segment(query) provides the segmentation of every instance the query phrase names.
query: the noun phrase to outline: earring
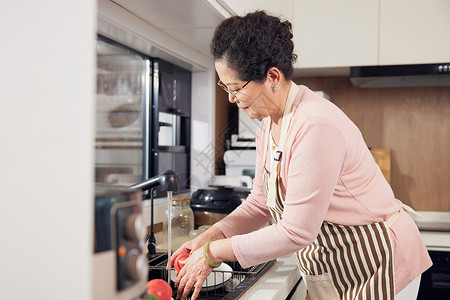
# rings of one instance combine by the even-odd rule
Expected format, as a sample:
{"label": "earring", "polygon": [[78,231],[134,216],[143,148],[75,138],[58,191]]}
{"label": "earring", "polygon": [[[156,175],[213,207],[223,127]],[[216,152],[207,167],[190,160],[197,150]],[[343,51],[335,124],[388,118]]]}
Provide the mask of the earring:
{"label": "earring", "polygon": [[272,87],[275,92],[279,91],[281,89],[280,85],[276,84],[274,85],[272,86],[274,87]]}

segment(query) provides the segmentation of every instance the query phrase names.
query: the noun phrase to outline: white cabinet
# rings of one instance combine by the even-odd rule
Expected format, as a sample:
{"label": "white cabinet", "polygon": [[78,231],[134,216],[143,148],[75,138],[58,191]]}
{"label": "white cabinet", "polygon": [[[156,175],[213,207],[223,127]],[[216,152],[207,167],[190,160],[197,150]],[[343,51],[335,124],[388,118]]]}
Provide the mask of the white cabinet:
{"label": "white cabinet", "polygon": [[378,63],[378,1],[368,0],[293,0],[293,22],[295,50],[298,56],[296,67],[301,68],[340,67],[360,65],[373,65]]}
{"label": "white cabinet", "polygon": [[379,65],[403,64],[441,63],[450,61],[450,0],[380,0],[380,48]]}
{"label": "white cabinet", "polygon": [[289,19],[293,24],[295,51],[298,56],[298,60],[295,67],[300,69],[321,68],[334,68],[354,66],[435,63],[450,62],[450,0],[344,0],[281,0],[277,1],[267,0],[262,1],[252,0],[245,1],[239,0],[223,0],[222,2],[238,15],[259,9],[263,9],[269,12]]}
{"label": "white cabinet", "polygon": [[238,15],[244,15],[257,9],[261,9],[278,16],[290,20],[293,25],[295,52],[299,57],[295,68],[339,67],[353,65],[370,65],[377,64],[378,58],[378,1],[368,0],[343,0],[339,1],[329,0],[280,0],[276,1],[270,0],[250,0],[246,1],[238,0],[225,0],[221,2]]}
{"label": "white cabinet", "polygon": [[339,1],[327,0],[292,0],[293,10],[294,38],[299,59],[296,68],[323,68],[347,66],[440,63],[450,61],[450,0],[377,0],[343,0]]}
{"label": "white cabinet", "polygon": [[146,37],[151,35],[151,40],[160,48],[194,62],[204,68],[213,64],[209,52],[209,45],[214,29],[225,17],[218,11],[218,7],[227,12],[241,15],[260,9],[265,10],[269,13],[291,21],[293,25],[295,49],[299,59],[295,67],[303,69],[318,68],[334,68],[354,66],[402,64],[437,63],[450,62],[450,0],[276,0],[226,0],[172,1],[144,0],[129,1],[123,0],[99,0],[99,16],[104,16],[105,8],[109,8],[108,20],[114,23],[118,22],[115,14],[110,14],[121,8],[123,13],[130,17],[126,24],[120,24],[131,28],[140,36]]}

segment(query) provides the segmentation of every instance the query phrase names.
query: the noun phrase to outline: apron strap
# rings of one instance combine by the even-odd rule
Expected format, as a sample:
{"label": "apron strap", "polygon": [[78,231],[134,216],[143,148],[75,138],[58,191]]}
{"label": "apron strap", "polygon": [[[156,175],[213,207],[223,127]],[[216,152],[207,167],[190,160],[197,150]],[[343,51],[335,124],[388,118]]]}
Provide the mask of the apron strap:
{"label": "apron strap", "polygon": [[[278,150],[273,158],[271,158],[275,160],[272,163],[271,171],[269,176],[268,193],[267,205],[272,208],[275,208],[277,188],[277,178],[279,174],[279,165],[282,155],[286,137],[287,131],[290,124],[290,121],[293,114],[292,107],[298,93],[300,89],[294,82],[291,82],[291,85],[283,114],[281,128],[280,138],[278,148]],[[268,147],[271,129],[271,122],[268,122],[266,129],[266,137],[264,147],[264,165],[266,164]]]}
{"label": "apron strap", "polygon": [[414,214],[420,218],[423,218],[423,216],[416,212],[414,209],[407,205],[402,203],[402,209],[390,216],[386,222],[385,220],[385,224],[387,227],[391,227],[393,225],[400,215],[400,213],[404,210],[406,211]]}
{"label": "apron strap", "polygon": [[414,209],[407,205],[402,203],[402,206],[405,211],[412,213],[420,218],[423,218],[423,216],[416,212]]}

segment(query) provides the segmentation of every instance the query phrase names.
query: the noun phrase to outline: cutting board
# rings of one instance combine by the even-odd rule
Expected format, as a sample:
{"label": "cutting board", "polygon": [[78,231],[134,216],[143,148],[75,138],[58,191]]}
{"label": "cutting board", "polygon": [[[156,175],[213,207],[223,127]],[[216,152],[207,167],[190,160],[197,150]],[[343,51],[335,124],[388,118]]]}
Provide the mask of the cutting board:
{"label": "cutting board", "polygon": [[389,184],[391,184],[391,152],[389,148],[370,148],[370,152],[371,152],[375,160]]}

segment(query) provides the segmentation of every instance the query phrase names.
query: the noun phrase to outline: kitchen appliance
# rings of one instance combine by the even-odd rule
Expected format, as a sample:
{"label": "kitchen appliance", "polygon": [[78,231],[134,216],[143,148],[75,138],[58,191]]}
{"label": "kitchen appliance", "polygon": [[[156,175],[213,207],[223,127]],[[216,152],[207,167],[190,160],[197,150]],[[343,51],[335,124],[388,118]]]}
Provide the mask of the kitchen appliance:
{"label": "kitchen appliance", "polygon": [[249,176],[253,179],[255,174],[256,154],[256,150],[252,149],[235,149],[233,150],[229,150],[225,151],[224,155],[225,171],[225,175],[238,176]]}
{"label": "kitchen appliance", "polygon": [[450,299],[450,248],[449,251],[429,251],[429,254],[433,262],[433,266],[422,274],[420,286],[418,295],[417,300],[426,300],[430,299],[437,300],[445,300]]}
{"label": "kitchen appliance", "polygon": [[142,216],[142,192],[158,186],[163,190],[168,192],[168,201],[170,208],[172,192],[179,189],[179,176],[173,171],[169,170],[159,175],[129,187],[108,185],[97,185],[95,199],[95,214],[93,272],[93,299],[100,300],[123,300],[136,299],[145,293],[146,282],[148,281],[148,264],[143,247],[146,236],[146,230]]}
{"label": "kitchen appliance", "polygon": [[143,158],[148,151],[148,140],[146,136],[148,113],[148,92],[145,79],[142,75],[150,73],[150,65],[143,57],[130,50],[105,39],[99,38],[96,45],[97,55],[97,89],[95,107],[96,111],[95,118],[96,125],[95,142],[95,183],[103,184],[128,185],[142,180],[151,176],[143,166]]}
{"label": "kitchen appliance", "polygon": [[[190,167],[190,134],[191,72],[157,58],[152,58],[121,45],[107,38],[99,36],[96,44],[97,58],[96,128],[95,151],[95,183],[101,184],[128,185],[162,173],[165,170],[175,170],[180,177],[180,189],[189,189]],[[154,193],[163,196],[164,192],[155,187]],[[149,198],[148,193],[144,193],[144,198]]]}
{"label": "kitchen appliance", "polygon": [[196,226],[207,225],[212,225],[226,216],[239,206],[247,197],[250,192],[250,189],[242,187],[237,187],[227,186],[225,187],[212,187],[196,190],[192,196],[190,206],[194,213],[195,224]]}
{"label": "kitchen appliance", "polygon": [[439,300],[450,299],[450,212],[440,211],[417,211],[423,217],[420,218],[414,214],[410,214],[416,223],[420,231],[423,240],[426,246],[433,263],[429,269],[422,274],[419,291],[417,299],[422,300],[434,299]]}
{"label": "kitchen appliance", "polygon": [[208,186],[212,187],[214,186],[219,187],[228,186],[232,186],[243,187],[252,188],[253,182],[252,184],[252,179],[250,176],[246,175],[239,176],[227,175],[215,175],[217,176],[213,176],[209,179]]}
{"label": "kitchen appliance", "polygon": [[145,229],[143,225],[141,205],[142,198],[140,192],[131,190],[127,188],[108,185],[97,185],[95,199],[95,234],[93,265],[93,299],[107,299],[128,300],[140,295],[145,291],[146,277],[146,262],[143,251],[143,240],[145,236]]}
{"label": "kitchen appliance", "polygon": [[368,66],[356,67],[350,67],[350,77],[351,81],[355,87],[365,88],[386,87],[436,86],[450,86],[450,63],[443,63],[439,64],[429,64],[407,65]]}
{"label": "kitchen appliance", "polygon": [[231,139],[230,143],[232,148],[236,149],[237,148],[256,148],[256,133],[259,126],[262,120],[254,119],[250,119],[245,111],[240,109],[238,112],[238,134],[231,134]]}
{"label": "kitchen appliance", "polygon": [[[151,138],[151,151],[149,152],[150,160],[149,170],[152,175],[159,174],[165,170],[171,169],[176,171],[180,179],[180,190],[189,191],[190,185],[190,142],[191,120],[191,72],[182,68],[160,59],[153,58],[151,66],[152,71],[151,80],[152,93],[151,97],[152,105],[151,127],[159,134],[153,134]],[[159,195],[164,195],[164,191],[161,192],[158,187],[154,191]]]}
{"label": "kitchen appliance", "polygon": [[209,187],[195,191],[192,196],[190,206],[194,212],[195,226],[208,225],[212,225],[229,214],[245,200],[250,192],[253,184],[252,179],[255,174],[256,149],[233,149],[225,152],[224,156],[224,160],[226,167],[226,174],[213,176],[209,179]]}

